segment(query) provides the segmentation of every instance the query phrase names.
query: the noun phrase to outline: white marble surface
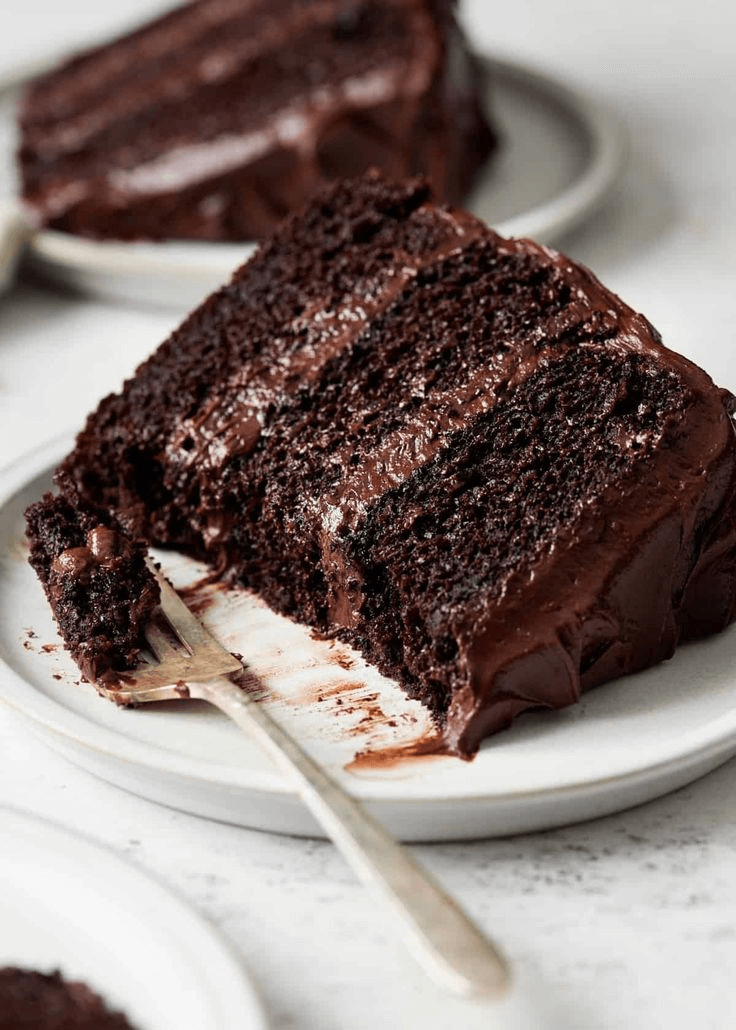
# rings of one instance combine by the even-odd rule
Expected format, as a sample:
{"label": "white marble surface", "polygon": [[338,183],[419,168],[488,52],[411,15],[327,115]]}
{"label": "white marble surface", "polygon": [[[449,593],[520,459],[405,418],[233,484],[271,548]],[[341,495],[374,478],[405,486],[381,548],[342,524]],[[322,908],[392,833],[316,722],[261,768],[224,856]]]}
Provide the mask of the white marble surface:
{"label": "white marble surface", "polygon": [[[260,982],[272,1025],[279,1030],[351,1030],[361,1028],[554,1028],[558,1030],[727,1030],[736,1020],[736,761],[664,800],[594,823],[514,839],[417,847],[415,851],[504,947],[519,975],[514,1003],[495,1009],[449,999],[427,984],[386,932],[379,913],[329,844],[245,831],[160,808],[93,779],[52,754],[0,705],[0,802],[47,816],[93,836],[164,879],[221,929]],[[600,98],[621,121],[628,139],[628,160],[619,183],[602,210],[562,245],[655,322],[669,344],[696,359],[723,385],[736,391],[736,320],[734,313],[736,209],[732,184],[736,157],[735,5],[729,0],[679,0],[592,5],[582,0],[519,0],[510,6],[467,0],[465,16],[478,45],[544,66]],[[113,308],[22,284],[0,302],[0,465],[72,426],[144,356],[178,320],[177,312]]]}

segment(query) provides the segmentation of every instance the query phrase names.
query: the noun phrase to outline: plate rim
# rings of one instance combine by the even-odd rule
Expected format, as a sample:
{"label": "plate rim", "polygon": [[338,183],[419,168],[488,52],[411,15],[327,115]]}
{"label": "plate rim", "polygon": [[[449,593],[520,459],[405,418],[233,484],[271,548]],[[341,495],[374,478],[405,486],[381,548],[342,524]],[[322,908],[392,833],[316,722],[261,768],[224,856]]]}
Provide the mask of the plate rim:
{"label": "plate rim", "polygon": [[[166,927],[175,919],[177,924],[197,933],[197,951],[206,951],[206,968],[215,968],[219,1002],[224,1004],[225,1010],[216,1014],[227,1019],[226,1026],[235,1029],[241,1023],[244,1012],[249,1016],[253,1030],[268,1030],[269,1023],[261,992],[242,955],[215,924],[198,910],[197,906],[153,871],[115,850],[110,844],[52,818],[19,806],[2,803],[0,807],[0,823],[4,830],[9,823],[19,829],[11,838],[15,842],[22,834],[25,841],[42,831],[50,853],[55,842],[63,842],[66,849],[83,859],[97,859],[88,866],[98,871],[102,865],[135,885],[146,890],[147,896],[156,898],[157,926]],[[106,894],[104,878],[94,876],[95,893]],[[176,935],[167,929],[163,936],[175,943]],[[109,883],[120,881],[110,878]]]}
{"label": "plate rim", "polygon": [[[535,62],[500,54],[475,51],[491,82],[495,76],[555,103],[573,118],[586,137],[589,152],[587,160],[578,177],[553,197],[491,226],[500,235],[514,237],[532,236],[553,239],[570,230],[584,220],[602,200],[611,187],[621,166],[623,147],[621,126],[604,104],[582,88],[570,84],[560,76],[543,68]],[[68,273],[98,270],[102,258],[111,272],[124,273],[135,269],[137,273],[181,277],[182,281],[216,273],[227,276],[255,250],[257,243],[253,241],[210,243],[206,241],[98,241],[55,230],[43,230],[31,239],[28,250],[29,262],[41,271],[58,265]],[[172,246],[190,253],[186,261],[171,257],[168,251]],[[206,259],[208,248],[219,248]],[[492,84],[490,103],[492,109]]]}
{"label": "plate rim", "polygon": [[[167,773],[192,779],[192,770],[185,767],[189,761],[158,745],[134,740],[112,727],[91,723],[83,716],[47,695],[34,691],[27,697],[9,696],[5,690],[0,690],[0,700],[16,712],[57,737],[99,755],[105,755],[116,760],[130,760],[146,768],[160,770],[163,762]],[[35,478],[51,470],[71,448],[75,434],[68,432],[36,447],[0,470],[0,513]],[[293,794],[285,780],[276,772],[253,770],[253,776],[259,778],[255,789],[280,794]],[[0,646],[0,669],[10,681],[24,690],[30,685],[6,659],[6,652]],[[216,770],[232,770],[231,766],[207,763],[211,771],[210,776],[204,771],[196,777],[199,781],[223,782]],[[88,731],[92,725],[96,739],[90,740]],[[227,780],[232,785],[238,785],[237,778]]]}
{"label": "plate rim", "polygon": [[[11,709],[54,736],[88,753],[106,755],[116,761],[132,761],[141,768],[154,770],[202,785],[213,784],[219,787],[238,788],[298,801],[298,793],[280,773],[266,770],[241,770],[233,766],[179,755],[157,743],[132,739],[114,728],[91,722],[82,715],[62,705],[53,698],[36,691],[25,697],[10,697],[2,690],[0,697]],[[375,779],[361,779],[356,795],[369,804],[377,804],[388,809],[410,805],[414,807],[459,801],[471,805],[522,803],[543,803],[547,800],[585,795],[618,784],[633,787],[687,766],[702,765],[705,761],[726,760],[736,752],[736,709],[719,717],[720,732],[714,736],[711,723],[703,727],[684,755],[669,742],[655,761],[638,760],[622,772],[583,779],[569,772],[566,779],[551,784],[501,793],[487,792],[439,797],[409,791],[400,796],[388,796],[379,792],[370,793],[370,786],[382,782]],[[0,470],[0,512],[35,478],[49,471],[70,448],[74,434],[65,434],[35,448]],[[0,650],[0,672],[26,692],[29,684],[6,660],[4,652]],[[89,740],[90,727],[96,739]]]}
{"label": "plate rim", "polygon": [[[587,136],[590,149],[588,161],[577,179],[553,198],[519,215],[512,216],[493,228],[502,235],[517,237],[529,235],[528,225],[541,217],[541,212],[547,211],[548,228],[544,232],[556,236],[571,229],[591,213],[612,186],[623,160],[623,128],[604,103],[582,88],[572,85],[561,76],[548,70],[535,61],[514,59],[511,55],[480,53],[481,61],[491,74],[501,74],[510,81],[524,85],[543,94],[573,115]],[[574,214],[569,212],[573,199],[577,197]]]}

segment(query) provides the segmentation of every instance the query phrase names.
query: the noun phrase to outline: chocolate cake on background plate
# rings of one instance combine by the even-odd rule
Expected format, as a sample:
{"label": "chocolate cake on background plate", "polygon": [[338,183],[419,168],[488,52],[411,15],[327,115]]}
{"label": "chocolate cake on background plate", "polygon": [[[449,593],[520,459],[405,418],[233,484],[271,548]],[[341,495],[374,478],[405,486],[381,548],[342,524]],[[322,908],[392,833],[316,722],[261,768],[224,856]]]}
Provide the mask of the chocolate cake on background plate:
{"label": "chocolate cake on background plate", "polygon": [[110,1011],[101,998],[84,983],[66,980],[59,972],[45,973],[33,970],[9,966],[0,968],[0,1030],[134,1030],[123,1014]]}
{"label": "chocolate cake on background plate", "polygon": [[527,708],[570,705],[588,688],[669,658],[680,641],[720,631],[736,616],[736,448],[731,397],[688,360],[666,349],[655,330],[584,268],[532,241],[503,239],[465,212],[435,204],[424,179],[394,183],[375,174],[333,185],[278,230],[223,288],[204,301],[123,386],[94,412],[54,476],[62,502],[48,495],[28,513],[33,561],[54,606],[56,594],[46,569],[74,564],[58,551],[61,538],[49,532],[61,504],[101,511],[132,539],[175,548],[210,563],[221,576],[256,590],[274,609],[349,643],[431,710],[450,750],[465,756]]}
{"label": "chocolate cake on background plate", "polygon": [[30,84],[21,107],[19,157],[23,195],[45,226],[95,238],[241,240],[264,237],[287,212],[299,208],[321,183],[376,168],[399,178],[420,172],[430,175],[442,200],[461,201],[496,142],[479,100],[481,71],[456,22],[453,0],[193,0],[113,43],[85,52]]}

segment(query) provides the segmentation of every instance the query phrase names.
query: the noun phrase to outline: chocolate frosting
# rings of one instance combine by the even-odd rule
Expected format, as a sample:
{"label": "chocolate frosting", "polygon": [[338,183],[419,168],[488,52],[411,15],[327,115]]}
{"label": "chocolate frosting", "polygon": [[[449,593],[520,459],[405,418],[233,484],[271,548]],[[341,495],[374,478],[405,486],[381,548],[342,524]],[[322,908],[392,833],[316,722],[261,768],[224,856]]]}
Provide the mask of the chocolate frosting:
{"label": "chocolate frosting", "polygon": [[63,597],[66,581],[71,578],[82,584],[88,585],[93,569],[103,569],[114,573],[120,569],[124,560],[132,555],[132,546],[123,534],[107,526],[96,526],[87,533],[84,545],[67,548],[54,557],[51,563],[51,574],[49,580],[49,595],[54,605]]}
{"label": "chocolate frosting", "polygon": [[[602,498],[576,530],[556,541],[554,549],[525,582],[510,582],[502,605],[492,608],[480,622],[456,627],[468,684],[453,696],[444,726],[447,742],[462,755],[474,752],[483,738],[509,725],[517,714],[531,707],[559,708],[576,701],[584,690],[670,658],[680,640],[721,630],[736,615],[736,523],[732,515],[736,501],[732,426],[703,421],[703,435],[716,430],[713,479],[705,497],[694,499],[691,491],[702,488],[702,472],[662,497],[662,484],[673,485],[673,478],[651,469],[638,481],[636,493],[623,498],[615,488]],[[706,537],[702,552],[693,563],[690,551],[693,531],[718,526],[713,540]],[[710,616],[705,615],[697,595],[706,581]],[[652,502],[639,508],[640,490],[651,491]]]}

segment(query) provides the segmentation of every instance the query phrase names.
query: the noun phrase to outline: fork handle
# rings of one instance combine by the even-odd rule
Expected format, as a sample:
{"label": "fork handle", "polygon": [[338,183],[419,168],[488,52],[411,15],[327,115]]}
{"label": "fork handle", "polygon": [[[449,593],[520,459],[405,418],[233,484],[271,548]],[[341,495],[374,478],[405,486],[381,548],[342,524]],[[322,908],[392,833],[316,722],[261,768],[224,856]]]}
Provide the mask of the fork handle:
{"label": "fork handle", "polygon": [[255,701],[248,693],[223,676],[206,683],[188,683],[191,694],[216,705],[252,737],[256,739],[294,783],[307,806],[364,883],[376,889],[399,924],[408,948],[437,983],[464,997],[501,997],[510,985],[508,965],[490,941],[429,874],[360,804],[337,784],[268,713],[264,705]]}

